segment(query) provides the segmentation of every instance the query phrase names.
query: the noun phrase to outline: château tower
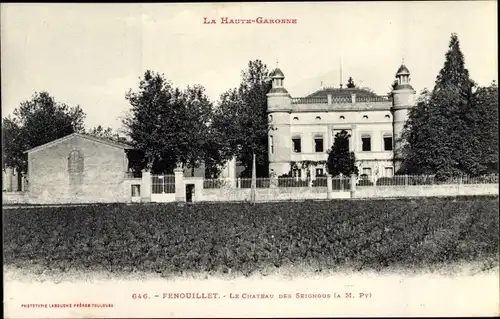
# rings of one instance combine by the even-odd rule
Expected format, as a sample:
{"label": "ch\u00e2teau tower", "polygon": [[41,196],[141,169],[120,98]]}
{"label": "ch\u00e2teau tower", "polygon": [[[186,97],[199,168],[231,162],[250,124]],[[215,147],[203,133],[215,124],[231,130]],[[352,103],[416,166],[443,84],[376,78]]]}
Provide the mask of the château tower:
{"label": "ch\u00e2teau tower", "polygon": [[401,164],[401,150],[403,146],[403,143],[401,139],[404,126],[407,120],[409,111],[416,103],[415,96],[416,92],[410,84],[410,73],[407,67],[403,63],[399,68],[396,74],[396,78],[397,82],[392,92],[393,104],[391,110],[393,117],[393,128],[394,154],[393,158],[394,164],[394,168],[397,172]]}
{"label": "ch\u00e2teau tower", "polygon": [[285,77],[282,71],[278,67],[271,73],[272,87],[267,96],[267,107],[268,117],[270,124],[270,129],[268,134],[269,142],[269,170],[278,174],[289,171],[290,167],[289,161],[291,150],[290,115],[292,110],[291,105],[291,97],[287,90],[284,88],[283,83]]}

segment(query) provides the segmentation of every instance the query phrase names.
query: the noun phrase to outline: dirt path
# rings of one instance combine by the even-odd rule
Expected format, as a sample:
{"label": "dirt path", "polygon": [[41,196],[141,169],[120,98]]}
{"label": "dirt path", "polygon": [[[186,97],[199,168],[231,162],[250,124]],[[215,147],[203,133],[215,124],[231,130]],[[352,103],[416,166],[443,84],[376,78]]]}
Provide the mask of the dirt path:
{"label": "dirt path", "polygon": [[335,272],[319,275],[284,270],[268,277],[256,276],[249,278],[203,278],[189,276],[173,279],[166,279],[156,275],[129,275],[113,276],[103,273],[36,274],[11,267],[5,268],[5,318],[37,318],[144,317],[215,317],[242,316],[246,317],[271,316],[423,316],[427,315],[442,316],[490,316],[499,314],[499,269],[480,270],[476,265],[463,265],[457,268],[438,271],[433,273],[403,271],[387,271],[383,273],[365,272]]}

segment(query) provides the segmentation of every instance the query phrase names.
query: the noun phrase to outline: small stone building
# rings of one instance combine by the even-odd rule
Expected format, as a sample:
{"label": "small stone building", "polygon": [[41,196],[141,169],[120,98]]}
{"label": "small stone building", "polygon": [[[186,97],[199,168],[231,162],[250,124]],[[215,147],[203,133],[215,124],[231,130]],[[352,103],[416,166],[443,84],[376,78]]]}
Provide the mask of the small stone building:
{"label": "small stone building", "polygon": [[129,165],[126,150],[132,148],[128,145],[116,142],[107,139],[76,133],[64,137],[34,148],[27,151],[28,157],[28,193],[31,203],[77,203],[100,202],[127,202],[130,197],[130,190],[125,183]]}

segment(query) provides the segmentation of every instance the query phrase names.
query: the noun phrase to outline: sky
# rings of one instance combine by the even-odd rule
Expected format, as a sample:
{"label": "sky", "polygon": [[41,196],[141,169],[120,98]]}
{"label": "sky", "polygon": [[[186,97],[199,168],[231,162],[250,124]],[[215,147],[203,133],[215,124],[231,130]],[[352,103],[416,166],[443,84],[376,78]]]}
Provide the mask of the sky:
{"label": "sky", "polygon": [[[350,75],[359,86],[368,87],[378,94],[386,94],[403,59],[411,74],[411,83],[418,92],[425,88],[432,88],[437,74],[442,67],[452,31],[457,33],[471,78],[481,85],[488,85],[494,80],[498,81],[497,1],[480,1],[410,2],[393,2],[232,3],[192,4],[173,3],[141,4],[1,4],[1,68],[2,118],[11,113],[22,101],[29,100],[35,92],[48,91],[57,101],[80,106],[87,115],[86,126],[90,128],[99,125],[119,129],[123,118],[131,108],[124,96],[129,89],[136,90],[141,76],[149,69],[163,74],[178,87],[197,84],[203,85],[212,101],[217,101],[221,93],[239,85],[241,73],[250,60],[260,59],[273,70],[278,62],[285,75],[284,85],[292,97],[301,97],[318,90],[321,84],[338,87],[340,83],[340,65],[342,65],[344,85]],[[220,24],[222,17],[238,19],[275,18],[296,19],[296,24]],[[216,20],[217,24],[203,24],[205,18]]]}

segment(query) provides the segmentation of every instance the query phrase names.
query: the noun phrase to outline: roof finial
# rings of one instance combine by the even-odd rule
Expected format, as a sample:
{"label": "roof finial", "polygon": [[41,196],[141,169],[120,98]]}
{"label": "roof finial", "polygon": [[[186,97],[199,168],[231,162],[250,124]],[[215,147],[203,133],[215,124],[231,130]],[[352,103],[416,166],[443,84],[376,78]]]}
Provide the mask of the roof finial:
{"label": "roof finial", "polygon": [[276,60],[276,68],[278,68],[279,63],[277,58]]}
{"label": "roof finial", "polygon": [[404,56],[402,56],[402,65],[404,65]]}
{"label": "roof finial", "polygon": [[342,57],[340,57],[340,87],[342,90],[343,82],[342,66]]}

